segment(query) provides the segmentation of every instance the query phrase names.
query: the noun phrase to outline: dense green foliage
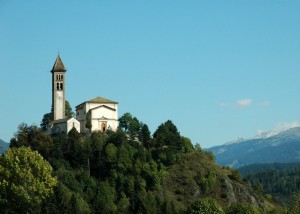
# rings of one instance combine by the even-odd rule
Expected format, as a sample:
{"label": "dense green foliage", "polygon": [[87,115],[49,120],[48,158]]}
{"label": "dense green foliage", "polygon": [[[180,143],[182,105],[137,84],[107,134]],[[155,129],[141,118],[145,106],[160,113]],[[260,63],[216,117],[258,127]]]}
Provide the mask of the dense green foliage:
{"label": "dense green foliage", "polygon": [[300,162],[293,162],[291,163],[265,163],[253,164],[239,168],[238,170],[243,177],[247,176],[247,175],[263,171],[268,171],[272,170],[281,171],[289,171],[295,169],[295,168],[300,167]]}
{"label": "dense green foliage", "polygon": [[38,152],[34,152],[30,149],[26,147],[22,147],[18,148],[9,148],[6,153],[0,160],[0,201],[1,213],[22,213],[31,212],[29,213],[40,211],[40,207],[43,202],[53,194],[53,188],[57,183],[57,179],[51,176],[52,168],[48,162],[44,160]]}
{"label": "dense green foliage", "polygon": [[203,199],[196,201],[189,206],[187,210],[187,213],[192,214],[203,214],[201,213],[210,214],[224,214],[224,212],[222,209],[215,200],[208,198],[204,198],[206,199]]}
{"label": "dense green foliage", "polygon": [[[250,181],[253,187],[259,190],[264,194],[266,194],[270,197],[272,197],[277,200],[278,200],[284,204],[286,204],[290,201],[293,194],[299,191],[300,187],[300,166],[296,164],[291,164],[291,166],[284,169],[282,168],[282,164],[271,164],[267,169],[263,171],[258,168],[258,172],[248,173],[243,177]],[[283,165],[288,165],[287,163]]]}
{"label": "dense green foliage", "polygon": [[261,212],[258,209],[250,205],[245,203],[241,203],[237,202],[238,203],[233,204],[227,209],[226,214],[258,214]]}
{"label": "dense green foliage", "polygon": [[288,204],[288,213],[291,214],[296,214],[300,213],[300,193],[295,193],[291,198]]}
{"label": "dense green foliage", "polygon": [[275,207],[271,203],[268,210],[265,206],[265,199],[259,196],[239,178],[239,172],[229,169],[223,169],[214,163],[214,157],[212,153],[203,151],[199,145],[193,146],[188,138],[181,136],[176,126],[170,121],[161,124],[154,133],[152,138],[147,125],[141,122],[130,114],[126,113],[120,119],[120,128],[115,132],[108,130],[104,132],[94,132],[87,136],[82,136],[74,128],[66,135],[49,136],[35,126],[20,125],[15,137],[11,141],[11,147],[19,147],[26,146],[39,152],[50,163],[54,170],[53,175],[57,177],[59,183],[54,189],[54,194],[38,208],[44,213],[165,213],[206,213],[226,213],[229,206],[239,201],[249,207],[256,206],[255,211],[260,209],[266,211],[271,210]]}

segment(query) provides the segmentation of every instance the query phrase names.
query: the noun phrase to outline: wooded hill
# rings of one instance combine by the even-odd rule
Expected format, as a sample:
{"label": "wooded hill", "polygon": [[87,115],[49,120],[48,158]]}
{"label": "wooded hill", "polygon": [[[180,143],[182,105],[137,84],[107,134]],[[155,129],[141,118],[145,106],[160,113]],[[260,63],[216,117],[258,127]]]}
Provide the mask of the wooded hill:
{"label": "wooded hill", "polygon": [[300,163],[275,163],[273,164],[255,164],[240,168],[239,170],[243,178],[249,180],[253,186],[264,194],[266,194],[270,197],[272,197],[280,202],[286,206],[299,191],[300,187]]}
{"label": "wooded hill", "polygon": [[[54,178],[57,178],[57,183],[53,189],[53,194],[39,200],[28,200],[37,197],[33,192],[28,192],[26,188],[19,192],[12,188],[13,184],[27,185],[29,184],[17,180],[14,175],[8,176],[6,167],[9,162],[11,152],[1,158],[0,178],[7,178],[6,185],[0,182],[0,204],[4,213],[92,213],[230,213],[267,213],[282,209],[253,190],[249,182],[241,181],[239,172],[228,168],[222,168],[215,163],[213,153],[204,151],[198,144],[194,146],[188,138],[181,136],[175,125],[170,121],[161,124],[151,136],[147,125],[127,113],[120,118],[118,131],[114,132],[108,130],[104,133],[92,133],[87,136],[82,136],[74,129],[70,131],[68,135],[49,136],[38,127],[21,124],[15,137],[11,141],[11,148],[7,150],[29,147],[42,155],[52,166]],[[26,156],[22,160],[31,159]],[[18,155],[12,155],[19,160]],[[26,173],[22,179],[26,180]],[[33,171],[29,169],[28,174]],[[13,197],[18,197],[18,201]]]}

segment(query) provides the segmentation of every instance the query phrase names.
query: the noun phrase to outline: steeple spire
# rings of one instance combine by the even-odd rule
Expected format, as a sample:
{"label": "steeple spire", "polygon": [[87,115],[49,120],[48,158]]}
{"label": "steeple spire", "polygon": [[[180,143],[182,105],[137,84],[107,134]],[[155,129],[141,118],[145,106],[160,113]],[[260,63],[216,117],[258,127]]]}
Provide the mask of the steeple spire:
{"label": "steeple spire", "polygon": [[51,71],[52,74],[54,71],[65,72],[66,70],[62,61],[59,54],[58,55],[55,62],[53,67]]}

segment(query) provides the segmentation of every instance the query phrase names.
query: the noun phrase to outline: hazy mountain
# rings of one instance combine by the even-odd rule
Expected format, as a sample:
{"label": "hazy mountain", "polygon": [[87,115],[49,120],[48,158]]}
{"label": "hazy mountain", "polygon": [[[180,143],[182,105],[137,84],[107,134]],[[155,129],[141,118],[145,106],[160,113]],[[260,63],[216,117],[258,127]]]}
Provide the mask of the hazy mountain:
{"label": "hazy mountain", "polygon": [[0,139],[0,153],[4,153],[8,148],[9,147],[9,143],[7,143]]}
{"label": "hazy mountain", "polygon": [[224,166],[230,166],[236,168],[255,163],[271,163],[278,162],[282,163],[293,162],[300,162],[300,127],[296,127],[279,133],[265,133],[261,135],[251,139],[239,139],[235,141],[219,146],[214,147],[207,149],[215,154],[217,163]]}

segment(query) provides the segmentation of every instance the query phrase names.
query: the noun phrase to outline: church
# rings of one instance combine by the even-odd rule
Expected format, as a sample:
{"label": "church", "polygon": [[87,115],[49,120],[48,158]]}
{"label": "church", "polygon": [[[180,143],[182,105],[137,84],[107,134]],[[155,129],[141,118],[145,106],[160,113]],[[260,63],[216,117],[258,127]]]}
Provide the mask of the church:
{"label": "church", "polygon": [[78,132],[84,134],[97,131],[104,132],[108,130],[116,131],[118,124],[118,102],[112,101],[108,99],[100,97],[96,97],[80,104],[76,106],[76,117],[65,117],[66,85],[66,70],[64,65],[59,55],[58,55],[51,71],[52,75],[52,98],[53,120],[48,126],[47,133],[52,134],[64,133],[66,134],[73,128],[77,129]]}

